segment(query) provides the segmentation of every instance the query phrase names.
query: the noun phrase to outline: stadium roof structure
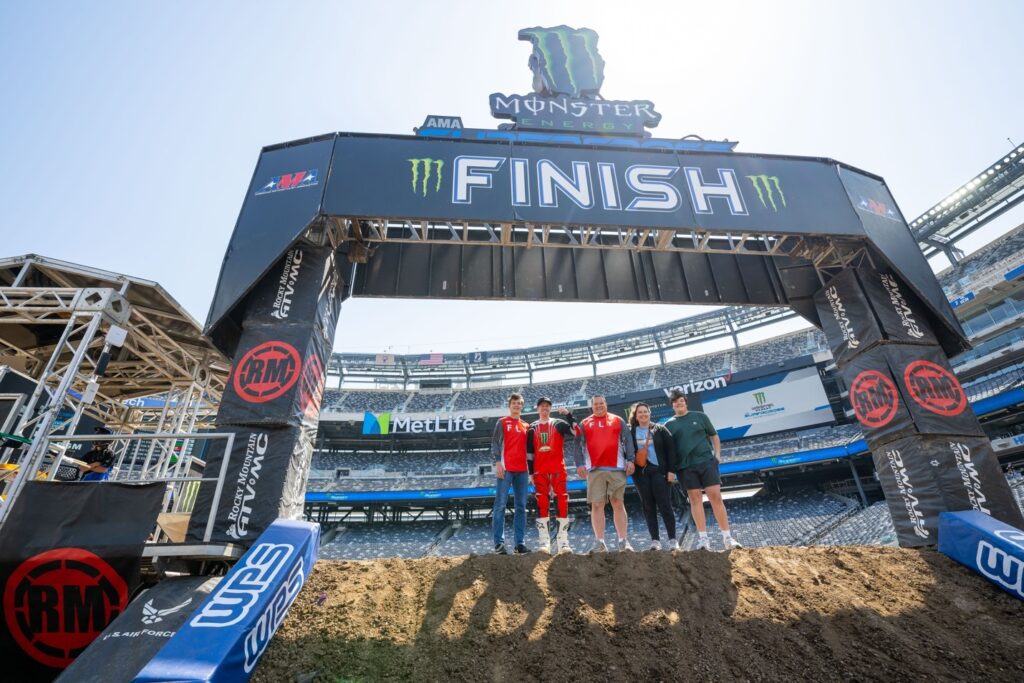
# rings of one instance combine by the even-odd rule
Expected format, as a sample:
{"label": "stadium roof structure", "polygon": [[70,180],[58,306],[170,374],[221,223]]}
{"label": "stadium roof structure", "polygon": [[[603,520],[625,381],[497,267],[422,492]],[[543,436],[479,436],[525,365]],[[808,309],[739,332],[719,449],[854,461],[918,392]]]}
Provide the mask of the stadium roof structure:
{"label": "stadium roof structure", "polygon": [[1003,156],[910,222],[910,226],[926,257],[942,251],[954,264],[963,258],[962,252],[955,248],[955,243],[978,229],[988,222],[1024,201],[1024,146],[1016,146]]}
{"label": "stadium roof structure", "polygon": [[[201,327],[157,282],[32,254],[0,259],[0,362],[27,374],[56,392],[57,386],[66,384],[72,407],[77,407],[78,398],[85,390],[90,375],[99,376],[98,399],[82,408],[108,424],[125,424],[125,411],[145,408],[129,400],[158,395],[162,399],[147,407],[159,411],[166,403],[182,401],[181,392],[185,387],[208,403],[219,401],[227,377],[228,361],[201,334]],[[128,331],[122,346],[106,345],[111,357],[103,373],[96,373],[107,340],[98,333],[101,327],[118,326]],[[85,327],[97,320],[91,332]]]}
{"label": "stadium roof structure", "polygon": [[756,308],[727,307],[658,325],[594,338],[520,349],[508,349],[462,353],[394,355],[388,354],[336,353],[332,355],[327,373],[347,377],[368,377],[400,381],[434,379],[459,379],[467,382],[493,380],[511,373],[531,373],[536,371],[577,366],[658,353],[662,363],[666,362],[665,352],[697,343],[730,337],[736,342],[736,334],[771,324],[796,319],[798,315],[790,309],[775,307]]}

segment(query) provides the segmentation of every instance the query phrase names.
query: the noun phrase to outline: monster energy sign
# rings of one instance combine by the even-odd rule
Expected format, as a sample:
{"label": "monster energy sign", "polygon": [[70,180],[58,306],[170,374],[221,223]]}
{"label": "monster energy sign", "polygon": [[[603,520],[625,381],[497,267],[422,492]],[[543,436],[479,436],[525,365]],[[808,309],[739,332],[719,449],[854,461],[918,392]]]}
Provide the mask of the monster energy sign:
{"label": "monster energy sign", "polygon": [[443,176],[444,160],[429,158],[409,158],[412,191],[425,197],[429,191],[436,192],[440,191]]}
{"label": "monster energy sign", "polygon": [[604,61],[598,52],[596,32],[587,28],[575,29],[563,25],[552,28],[530,28],[519,31],[519,39],[532,42],[533,49],[529,62],[533,77],[533,93],[529,95],[508,95],[497,93],[490,95],[491,112],[495,117],[512,119],[517,129],[584,132],[637,136],[643,136],[645,128],[655,127],[662,116],[655,111],[653,103],[645,100],[619,101],[599,99],[599,93],[603,80]]}

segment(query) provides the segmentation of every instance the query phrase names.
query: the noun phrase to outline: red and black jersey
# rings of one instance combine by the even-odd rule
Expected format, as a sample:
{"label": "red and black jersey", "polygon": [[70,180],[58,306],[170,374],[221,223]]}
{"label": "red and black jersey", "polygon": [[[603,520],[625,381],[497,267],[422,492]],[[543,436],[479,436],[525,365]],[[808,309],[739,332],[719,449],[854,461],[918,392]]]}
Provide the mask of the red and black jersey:
{"label": "red and black jersey", "polygon": [[491,452],[494,462],[500,461],[507,472],[528,472],[526,445],[529,426],[523,419],[506,416],[496,422],[495,429],[492,436]]}
{"label": "red and black jersey", "polygon": [[530,425],[527,440],[527,449],[530,468],[531,473],[550,474],[560,472],[565,472],[565,446],[568,440],[570,444],[575,435],[571,415],[566,419],[550,418],[546,421],[536,420]]}
{"label": "red and black jersey", "polygon": [[627,461],[633,461],[635,452],[629,428],[624,419],[616,415],[608,414],[601,417],[590,415],[579,423],[581,434],[581,450],[588,470],[599,469],[624,469]]}

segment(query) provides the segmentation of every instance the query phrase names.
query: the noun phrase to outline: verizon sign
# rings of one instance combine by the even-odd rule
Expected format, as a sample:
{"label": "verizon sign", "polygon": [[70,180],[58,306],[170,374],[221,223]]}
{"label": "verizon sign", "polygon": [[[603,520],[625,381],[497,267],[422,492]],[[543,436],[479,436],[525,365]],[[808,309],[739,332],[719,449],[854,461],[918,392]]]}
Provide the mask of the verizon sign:
{"label": "verizon sign", "polygon": [[683,384],[662,388],[667,398],[671,398],[671,394],[676,391],[687,394],[724,388],[728,386],[733,374],[729,374],[700,380],[691,380]]}

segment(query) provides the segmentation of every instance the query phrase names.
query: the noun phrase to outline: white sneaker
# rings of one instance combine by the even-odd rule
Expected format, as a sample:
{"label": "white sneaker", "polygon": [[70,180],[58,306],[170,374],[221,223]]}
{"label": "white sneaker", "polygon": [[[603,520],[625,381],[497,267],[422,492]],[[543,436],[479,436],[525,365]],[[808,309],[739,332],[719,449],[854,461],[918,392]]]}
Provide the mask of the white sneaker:
{"label": "white sneaker", "polygon": [[630,543],[628,539],[624,539],[617,541],[617,552],[633,552],[634,550]]}
{"label": "white sneaker", "polygon": [[654,551],[658,551],[662,550],[662,546],[660,540],[652,539],[649,550]]}
{"label": "white sneaker", "polygon": [[589,554],[604,553],[609,553],[607,545],[604,540],[595,539],[593,543],[588,552]]}
{"label": "white sneaker", "polygon": [[730,536],[729,538],[723,540],[725,550],[729,550],[734,549],[743,548],[742,544],[738,542],[735,538]]}
{"label": "white sneaker", "polygon": [[697,544],[694,550],[705,550],[710,551],[710,542],[708,538],[702,538],[704,539],[699,539]]}
{"label": "white sneaker", "polygon": [[674,538],[669,539],[668,546],[668,551],[678,551],[680,548],[678,540]]}

